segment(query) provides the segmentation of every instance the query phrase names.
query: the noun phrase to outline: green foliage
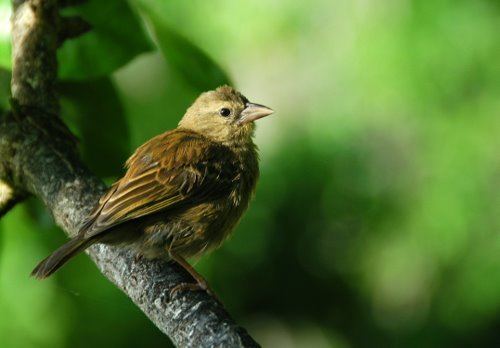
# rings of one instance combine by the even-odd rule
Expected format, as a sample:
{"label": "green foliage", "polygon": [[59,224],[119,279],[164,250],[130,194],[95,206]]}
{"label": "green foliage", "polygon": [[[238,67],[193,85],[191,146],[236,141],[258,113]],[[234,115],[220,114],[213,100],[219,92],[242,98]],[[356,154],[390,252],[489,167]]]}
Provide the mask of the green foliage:
{"label": "green foliage", "polygon": [[[151,41],[147,37],[139,20],[125,1],[119,0],[110,0],[104,1],[90,0],[76,7],[71,7],[64,10],[63,15],[79,15],[92,25],[93,30],[73,40],[66,41],[58,52],[59,66],[59,76],[63,79],[84,79],[100,77],[111,73],[128,62],[137,55],[152,49]],[[8,21],[0,25],[0,66],[11,70],[11,46]],[[3,16],[0,21],[4,21],[9,18],[10,6],[10,0],[0,0],[0,12]]]}
{"label": "green foliage", "polygon": [[173,72],[180,74],[182,78],[194,88],[200,91],[210,90],[222,85],[231,83],[229,79],[222,69],[207,55],[199,48],[181,35],[170,28],[167,20],[169,13],[166,9],[166,3],[162,1],[150,0],[133,0],[143,12],[145,17],[150,23],[161,51],[165,57]]}
{"label": "green foliage", "polygon": [[[250,100],[272,106],[277,114],[259,121],[256,140],[261,150],[262,173],[254,202],[233,236],[222,248],[196,263],[233,315],[265,346],[324,347],[392,346],[415,347],[498,346],[500,318],[500,207],[499,194],[500,70],[497,61],[500,54],[500,5],[486,0],[469,2],[423,1],[340,2],[321,0],[310,2],[261,2],[129,0],[132,9],[124,2],[90,2],[79,10],[90,19],[96,16],[94,44],[61,58],[61,64],[82,64],[82,81],[61,84],[63,117],[80,139],[84,159],[94,171],[105,177],[116,177],[127,154],[147,139],[174,126],[197,93],[229,81],[219,64],[231,71],[241,90]],[[165,346],[167,341],[123,294],[106,281],[82,254],[45,283],[26,278],[34,264],[65,240],[43,208],[31,201],[0,220],[0,342],[7,347]],[[8,72],[0,73],[0,106],[5,108],[8,95]],[[150,48],[149,41],[157,43],[158,50],[136,57]],[[102,59],[119,51],[123,61]],[[0,26],[0,63],[5,47]],[[150,29],[153,40],[141,29],[144,25]],[[116,10],[116,16],[97,12]],[[98,70],[100,78],[90,79]]]}
{"label": "green foliage", "polygon": [[19,206],[0,221],[0,238],[2,238],[0,260],[0,308],[3,314],[0,320],[0,337],[2,337],[2,346],[9,347],[39,347],[62,346],[73,321],[70,320],[72,309],[68,304],[68,296],[58,293],[55,282],[40,283],[36,287],[27,274],[21,275],[18,267],[25,269],[32,267],[36,263],[38,258],[43,257],[45,250],[39,232],[44,230],[43,225],[38,224],[25,207]]}
{"label": "green foliage", "polygon": [[65,82],[60,85],[62,108],[62,114],[66,122],[79,138],[82,151],[83,158],[97,175],[107,177],[116,177],[122,172],[121,168],[130,151],[128,124],[126,122],[125,113],[115,87],[109,78],[100,78],[102,79],[77,82]]}
{"label": "green foliage", "polygon": [[0,67],[6,67],[10,68],[11,62],[11,56],[10,33],[10,21],[11,7],[10,0],[0,0]]}
{"label": "green foliage", "polygon": [[2,110],[7,110],[9,106],[10,86],[11,75],[10,71],[0,68],[0,114]]}
{"label": "green foliage", "polygon": [[146,35],[140,22],[129,6],[127,2],[122,0],[108,0],[104,1],[90,0],[79,6],[68,8],[64,13],[71,15],[79,15],[90,23],[92,27],[91,31],[73,40],[67,40],[58,52],[58,59],[60,63],[59,76],[63,79],[84,79],[104,76],[111,73],[128,62],[137,55],[152,49],[151,41]]}

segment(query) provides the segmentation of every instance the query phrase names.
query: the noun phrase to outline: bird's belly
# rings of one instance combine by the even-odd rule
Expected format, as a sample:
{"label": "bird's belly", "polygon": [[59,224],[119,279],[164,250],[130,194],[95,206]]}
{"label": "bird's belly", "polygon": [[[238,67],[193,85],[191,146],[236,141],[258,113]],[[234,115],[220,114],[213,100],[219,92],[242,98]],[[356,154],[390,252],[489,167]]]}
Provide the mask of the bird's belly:
{"label": "bird's belly", "polygon": [[134,247],[141,254],[148,258],[157,258],[167,256],[169,251],[173,252],[186,258],[198,256],[219,246],[225,239],[238,222],[244,210],[239,204],[233,204],[227,200],[200,204],[176,214],[171,214],[166,218],[160,218],[154,221],[149,222],[143,229],[142,237],[134,243]]}

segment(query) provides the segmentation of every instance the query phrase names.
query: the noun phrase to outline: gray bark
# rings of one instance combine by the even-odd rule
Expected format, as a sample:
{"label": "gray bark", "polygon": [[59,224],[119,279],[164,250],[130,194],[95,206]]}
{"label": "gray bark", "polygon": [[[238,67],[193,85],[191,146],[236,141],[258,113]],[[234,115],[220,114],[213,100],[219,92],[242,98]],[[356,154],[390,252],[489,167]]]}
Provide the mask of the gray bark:
{"label": "gray bark", "polygon": [[[75,140],[59,117],[59,106],[55,87],[57,72],[56,52],[60,38],[76,36],[70,33],[64,33],[65,20],[59,19],[56,0],[13,0],[14,12],[12,23],[13,49],[12,105],[14,109],[0,117],[0,216],[5,213],[17,202],[28,194],[36,195],[52,214],[56,223],[70,236],[76,234],[79,226],[106,188],[102,181],[91,173],[80,160],[76,151]],[[180,266],[159,260],[150,261],[137,258],[127,250],[103,245],[95,245],[87,251],[102,273],[122,290],[150,319],[160,330],[169,336],[177,347],[257,347],[258,345],[245,330],[237,325],[218,301],[204,292],[180,292],[170,299],[170,290],[181,282],[194,282]]]}

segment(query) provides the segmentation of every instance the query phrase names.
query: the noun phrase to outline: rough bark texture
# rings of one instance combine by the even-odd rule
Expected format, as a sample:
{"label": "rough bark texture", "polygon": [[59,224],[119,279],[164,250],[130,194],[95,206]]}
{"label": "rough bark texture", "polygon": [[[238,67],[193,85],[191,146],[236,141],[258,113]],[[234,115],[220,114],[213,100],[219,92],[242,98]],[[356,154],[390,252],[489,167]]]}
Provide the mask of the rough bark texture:
{"label": "rough bark texture", "polygon": [[[61,38],[75,35],[61,32],[65,22],[58,17],[56,0],[14,0],[13,31],[13,69],[12,88],[13,110],[0,117],[0,216],[29,193],[38,197],[51,212],[57,224],[69,235],[74,235],[83,220],[106,188],[102,181],[90,173],[78,158],[74,138],[58,116],[59,109],[55,86],[57,71],[56,50]],[[160,261],[139,260],[127,250],[102,245],[95,245],[89,249],[88,253],[102,273],[127,294],[144,312],[161,331],[168,335],[178,347],[254,347],[259,346],[247,333],[232,320],[219,302],[204,292],[181,292],[170,298],[169,291],[179,283],[193,281],[187,273],[177,265]]]}

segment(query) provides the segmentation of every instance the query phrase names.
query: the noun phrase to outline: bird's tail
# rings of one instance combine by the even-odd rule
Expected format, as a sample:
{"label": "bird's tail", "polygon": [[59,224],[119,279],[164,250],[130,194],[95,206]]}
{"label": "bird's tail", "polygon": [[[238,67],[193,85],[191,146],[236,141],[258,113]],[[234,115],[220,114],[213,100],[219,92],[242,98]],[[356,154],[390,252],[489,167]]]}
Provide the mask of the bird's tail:
{"label": "bird's tail", "polygon": [[42,279],[46,278],[55,272],[69,260],[74,256],[96,242],[95,238],[90,238],[86,239],[78,236],[73,238],[66,243],[60,247],[50,255],[39,263],[32,272],[30,275],[38,279]]}

